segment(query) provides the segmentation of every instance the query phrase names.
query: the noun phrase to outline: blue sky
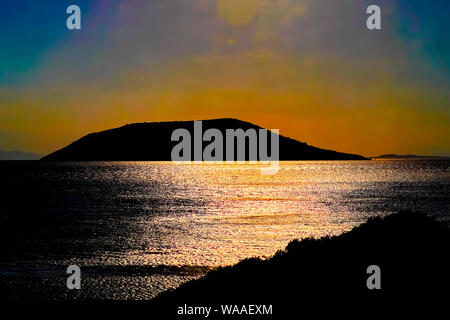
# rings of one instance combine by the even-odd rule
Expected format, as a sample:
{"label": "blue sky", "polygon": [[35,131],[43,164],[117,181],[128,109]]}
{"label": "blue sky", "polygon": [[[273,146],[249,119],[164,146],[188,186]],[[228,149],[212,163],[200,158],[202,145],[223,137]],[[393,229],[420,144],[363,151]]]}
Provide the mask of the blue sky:
{"label": "blue sky", "polygon": [[[229,116],[251,121],[267,127],[279,128],[281,133],[317,146],[369,155],[392,152],[405,153],[450,154],[450,80],[450,25],[447,17],[450,7],[449,1],[309,0],[223,0],[81,1],[3,0],[0,5],[0,149],[18,149],[46,153],[61,147],[85,134],[131,122],[196,119]],[[378,4],[382,9],[382,31],[370,31],[365,28],[366,9],[369,4]],[[65,27],[66,9],[69,4],[78,4],[82,11],[82,31],[70,31]]]}

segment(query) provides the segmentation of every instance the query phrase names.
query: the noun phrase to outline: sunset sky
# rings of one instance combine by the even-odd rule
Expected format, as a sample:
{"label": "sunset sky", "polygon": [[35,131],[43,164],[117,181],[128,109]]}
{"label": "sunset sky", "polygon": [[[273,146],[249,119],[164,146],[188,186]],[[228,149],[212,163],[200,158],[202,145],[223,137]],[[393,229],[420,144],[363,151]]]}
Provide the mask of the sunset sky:
{"label": "sunset sky", "polygon": [[[272,129],[280,129],[280,134],[320,147],[370,156],[386,153],[450,155],[450,0],[396,0],[168,0],[86,1],[1,0],[0,9],[0,150],[21,150],[45,154],[60,148],[88,133],[136,122],[234,117]],[[382,30],[369,31],[366,27],[366,7],[376,3],[382,8]],[[71,31],[66,28],[66,8],[72,4],[80,5],[82,12],[82,30]]]}

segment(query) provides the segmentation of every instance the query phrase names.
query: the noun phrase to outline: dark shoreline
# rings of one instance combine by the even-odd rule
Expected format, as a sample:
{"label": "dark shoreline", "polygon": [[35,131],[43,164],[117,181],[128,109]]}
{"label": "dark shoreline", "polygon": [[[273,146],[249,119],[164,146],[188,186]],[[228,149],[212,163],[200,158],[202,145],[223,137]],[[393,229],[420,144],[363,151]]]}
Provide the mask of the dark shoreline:
{"label": "dark shoreline", "polygon": [[[437,303],[440,299],[447,299],[449,295],[442,296],[450,287],[448,251],[450,247],[450,231],[449,227],[423,214],[403,211],[383,218],[376,217],[346,233],[338,236],[315,239],[294,240],[282,251],[277,252],[273,257],[266,260],[256,259],[246,259],[233,266],[218,269],[197,280],[190,281],[173,290],[164,292],[150,302],[151,307],[160,312],[175,315],[178,307],[184,305],[207,305],[218,306],[225,303],[242,305],[255,304],[272,304],[279,315],[292,316],[299,305],[306,309],[320,309],[324,306],[334,306],[349,312],[358,304],[363,307],[372,305],[382,308],[407,300],[420,302],[422,306],[431,301],[439,307]],[[381,268],[381,290],[368,290],[366,283],[368,276],[367,267],[374,264]]]}
{"label": "dark shoreline", "polygon": [[[351,312],[359,308],[369,308],[375,305],[378,311],[388,308],[405,306],[402,301],[418,302],[420,307],[424,307],[431,303],[438,309],[440,299],[447,299],[448,295],[441,296],[450,286],[448,251],[450,247],[450,231],[449,227],[424,214],[411,212],[401,212],[382,218],[372,218],[367,222],[342,235],[317,239],[294,240],[282,251],[277,252],[273,257],[263,260],[256,258],[246,259],[233,266],[221,268],[208,272],[204,277],[184,283],[178,289],[166,291],[149,301],[95,300],[66,301],[13,301],[10,306],[18,309],[22,305],[30,305],[36,310],[46,311],[48,308],[77,310],[83,312],[92,308],[98,311],[106,309],[123,314],[137,310],[166,319],[199,319],[204,317],[178,317],[177,310],[182,306],[210,306],[216,309],[225,304],[272,306],[272,315],[260,316],[265,319],[282,319],[297,314],[299,310],[332,315]],[[368,265],[379,265],[381,272],[381,290],[369,290],[366,285]],[[238,319],[246,319],[246,315],[239,315]],[[8,296],[2,295],[3,300],[9,300]],[[235,319],[232,315],[223,319]],[[215,315],[208,318],[223,318]],[[255,315],[247,317],[255,319]]]}

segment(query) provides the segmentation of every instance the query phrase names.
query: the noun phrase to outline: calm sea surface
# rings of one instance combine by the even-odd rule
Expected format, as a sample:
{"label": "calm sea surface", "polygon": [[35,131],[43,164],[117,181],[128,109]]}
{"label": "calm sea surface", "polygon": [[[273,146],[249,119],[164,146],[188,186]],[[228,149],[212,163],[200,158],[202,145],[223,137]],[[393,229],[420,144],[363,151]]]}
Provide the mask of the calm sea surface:
{"label": "calm sea surface", "polygon": [[[267,257],[282,249],[293,239],[339,234],[349,230],[373,216],[390,214],[401,209],[420,211],[437,216],[441,220],[450,220],[450,160],[391,160],[380,161],[281,162],[279,173],[271,176],[261,175],[259,165],[175,165],[169,162],[57,163],[25,162],[0,162],[0,223],[1,239],[0,278],[4,286],[11,288],[27,285],[36,286],[36,292],[47,286],[49,298],[90,298],[147,299],[164,290],[201,275],[209,268],[236,263],[245,257]],[[70,296],[65,288],[65,268],[72,263],[82,268],[83,290]]]}

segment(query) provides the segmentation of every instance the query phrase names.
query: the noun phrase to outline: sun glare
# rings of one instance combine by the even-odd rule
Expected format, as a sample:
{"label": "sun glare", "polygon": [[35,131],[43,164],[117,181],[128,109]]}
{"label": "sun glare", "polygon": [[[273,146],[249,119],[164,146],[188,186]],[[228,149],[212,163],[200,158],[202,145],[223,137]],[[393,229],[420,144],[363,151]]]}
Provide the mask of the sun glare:
{"label": "sun glare", "polygon": [[259,1],[257,0],[242,0],[238,1],[234,0],[218,0],[218,10],[220,17],[230,25],[243,25],[249,23],[253,18],[257,14]]}

